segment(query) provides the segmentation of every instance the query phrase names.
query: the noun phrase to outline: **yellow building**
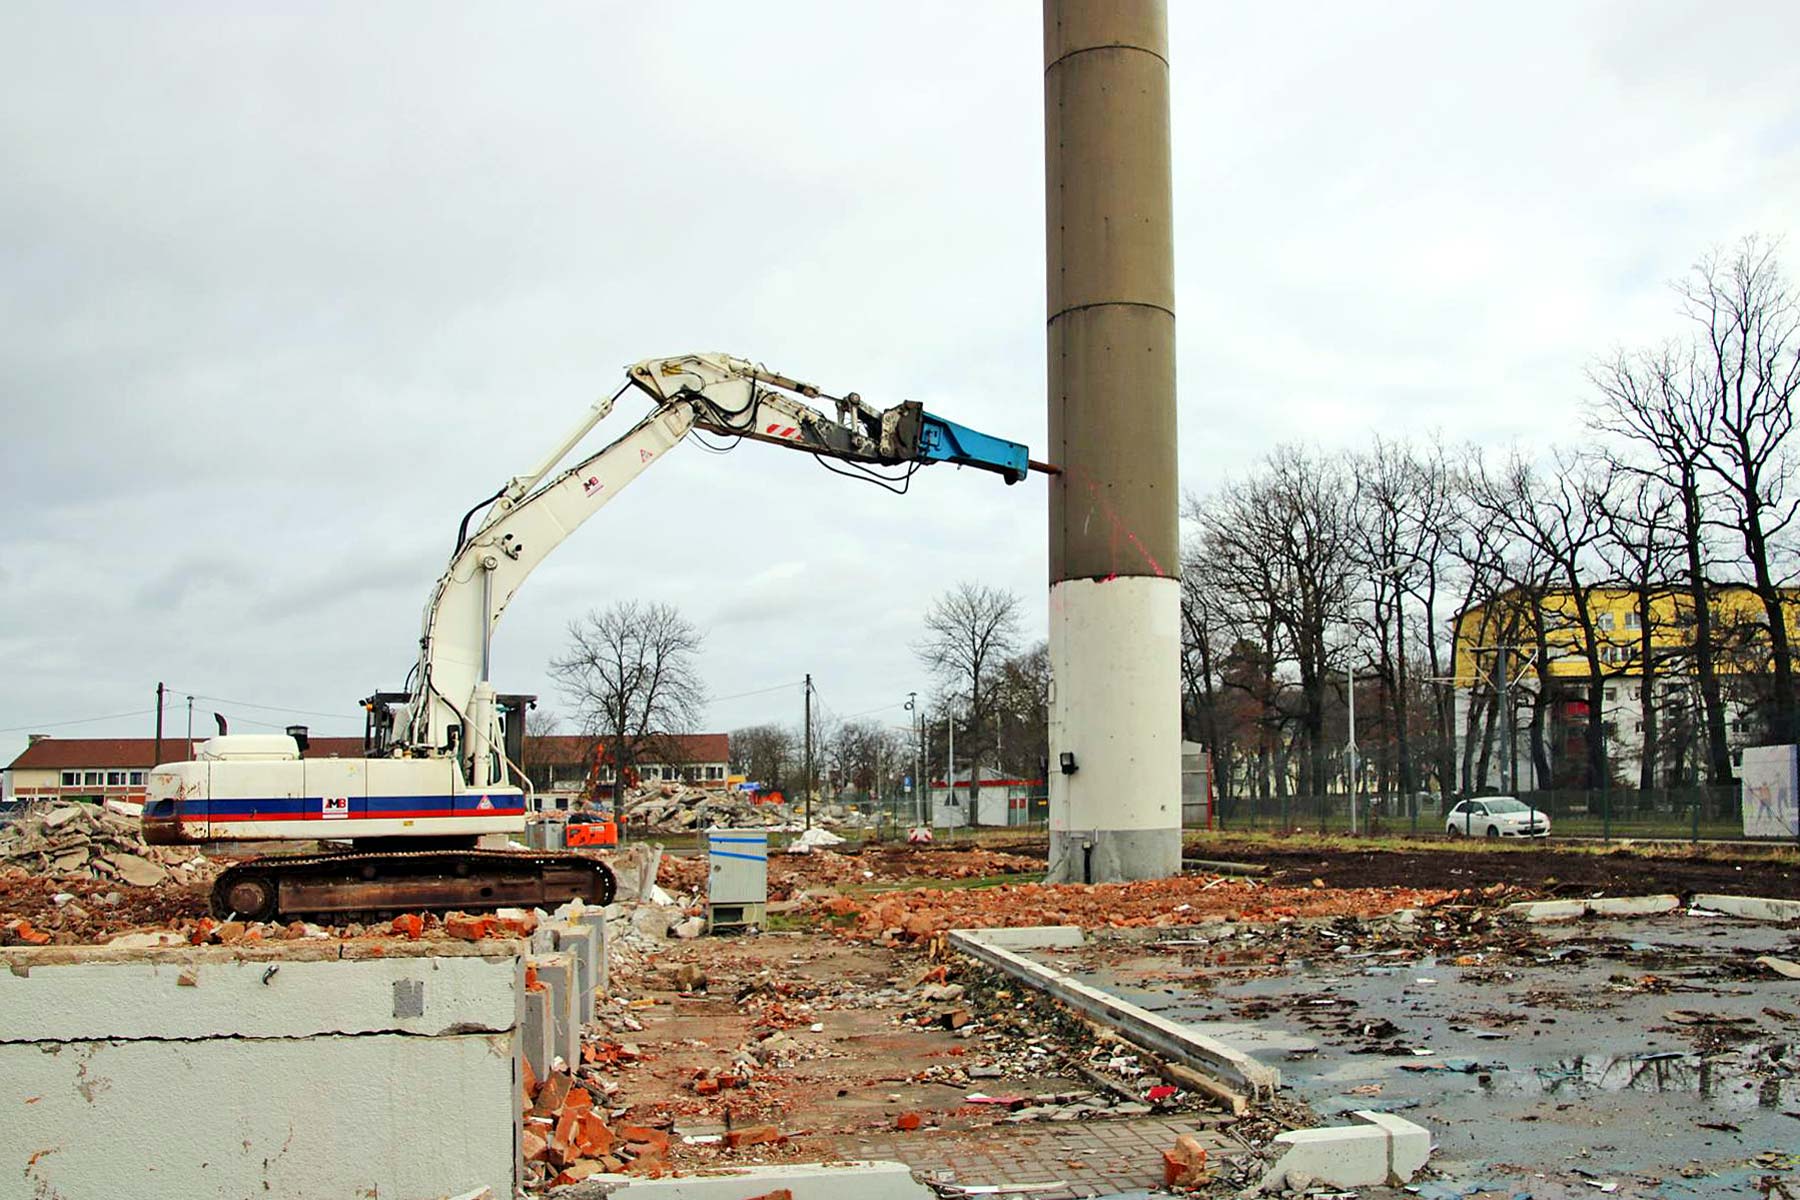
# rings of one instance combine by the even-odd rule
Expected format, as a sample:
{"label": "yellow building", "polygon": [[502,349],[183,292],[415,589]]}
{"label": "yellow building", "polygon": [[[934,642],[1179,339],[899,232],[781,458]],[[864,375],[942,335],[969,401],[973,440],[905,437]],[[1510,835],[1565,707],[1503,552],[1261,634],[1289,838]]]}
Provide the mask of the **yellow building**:
{"label": "yellow building", "polygon": [[[1491,674],[1501,645],[1508,646],[1515,673],[1528,663],[1534,667],[1540,619],[1552,677],[1581,681],[1590,677],[1586,640],[1578,617],[1575,593],[1567,589],[1550,589],[1535,606],[1529,594],[1517,588],[1490,605],[1475,605],[1456,616],[1454,686],[1469,689]],[[1756,592],[1745,584],[1715,585],[1712,592],[1712,615],[1719,673],[1759,672],[1767,668],[1766,609]],[[1634,678],[1642,676],[1642,620],[1637,589],[1621,585],[1601,585],[1589,590],[1586,598],[1604,676]],[[1694,631],[1692,597],[1672,588],[1650,597],[1651,645],[1661,673],[1685,674]],[[1789,639],[1800,648],[1800,588],[1784,588]]]}
{"label": "yellow building", "polygon": [[[1454,686],[1457,751],[1467,773],[1479,759],[1488,764],[1485,780],[1469,776],[1473,787],[1512,790],[1594,786],[1585,769],[1592,678],[1585,634],[1572,590],[1551,588],[1537,597],[1516,588],[1491,604],[1469,607],[1455,619]],[[1601,722],[1609,771],[1619,782],[1637,778],[1645,739],[1640,685],[1645,674],[1643,616],[1637,589],[1622,585],[1596,585],[1585,594],[1600,668]],[[1666,777],[1686,778],[1694,774],[1702,723],[1691,648],[1695,629],[1691,598],[1672,586],[1653,595],[1649,603],[1650,648],[1657,684],[1653,697],[1658,723],[1658,772]],[[1721,682],[1729,743],[1733,752],[1760,741],[1758,690],[1770,672],[1766,610],[1756,592],[1744,584],[1714,586],[1711,609],[1716,671]],[[1800,588],[1785,589],[1790,644],[1800,651]],[[1526,731],[1536,712],[1542,716],[1542,763],[1535,761]],[[1503,672],[1506,686],[1505,714],[1495,707]],[[1550,685],[1541,711],[1537,699],[1546,674]],[[1539,663],[1540,623],[1546,663]]]}

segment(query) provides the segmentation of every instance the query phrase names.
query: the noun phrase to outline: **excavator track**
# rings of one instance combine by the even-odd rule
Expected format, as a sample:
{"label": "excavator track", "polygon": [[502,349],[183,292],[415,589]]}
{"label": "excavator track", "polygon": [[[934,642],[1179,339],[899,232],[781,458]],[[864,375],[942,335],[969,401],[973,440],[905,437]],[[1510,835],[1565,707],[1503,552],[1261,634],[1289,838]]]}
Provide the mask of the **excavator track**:
{"label": "excavator track", "polygon": [[582,854],[462,849],[412,851],[361,851],[261,857],[231,866],[219,875],[211,894],[211,910],[217,919],[280,920],[304,916],[342,917],[413,911],[481,911],[505,907],[556,907],[574,898],[603,907],[616,896],[616,878],[603,861]]}

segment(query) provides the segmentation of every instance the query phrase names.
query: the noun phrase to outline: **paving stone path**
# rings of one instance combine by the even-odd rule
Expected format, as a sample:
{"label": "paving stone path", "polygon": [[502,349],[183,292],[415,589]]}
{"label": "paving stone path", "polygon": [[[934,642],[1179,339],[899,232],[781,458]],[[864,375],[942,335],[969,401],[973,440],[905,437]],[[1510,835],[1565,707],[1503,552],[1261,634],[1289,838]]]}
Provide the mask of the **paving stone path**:
{"label": "paving stone path", "polygon": [[901,1161],[924,1176],[971,1185],[1065,1183],[1065,1188],[1028,1193],[1033,1200],[1073,1200],[1162,1185],[1162,1151],[1173,1146],[1178,1135],[1191,1134],[1212,1154],[1224,1158],[1242,1149],[1214,1132],[1178,1118],[1139,1119],[1033,1123],[956,1133],[894,1133],[840,1138],[835,1145],[845,1157]]}

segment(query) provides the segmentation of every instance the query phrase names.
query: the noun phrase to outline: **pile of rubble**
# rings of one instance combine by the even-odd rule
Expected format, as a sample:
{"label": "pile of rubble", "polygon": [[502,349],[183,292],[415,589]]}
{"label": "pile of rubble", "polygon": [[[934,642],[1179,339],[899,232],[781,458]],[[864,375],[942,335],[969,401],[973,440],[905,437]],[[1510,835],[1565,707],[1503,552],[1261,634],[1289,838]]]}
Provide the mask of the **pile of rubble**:
{"label": "pile of rubble", "polygon": [[34,805],[0,830],[0,874],[25,875],[63,880],[108,880],[136,887],[155,887],[166,883],[183,884],[210,880],[217,870],[195,850],[178,847],[150,847],[142,839],[137,821],[93,804],[72,802]]}
{"label": "pile of rubble", "polygon": [[[625,794],[625,827],[635,832],[670,832],[695,831],[713,827],[756,828],[790,831],[805,830],[808,818],[801,801],[757,802],[746,794],[667,783],[635,789]],[[877,823],[875,813],[828,801],[814,801],[812,823],[839,828],[871,828]]]}

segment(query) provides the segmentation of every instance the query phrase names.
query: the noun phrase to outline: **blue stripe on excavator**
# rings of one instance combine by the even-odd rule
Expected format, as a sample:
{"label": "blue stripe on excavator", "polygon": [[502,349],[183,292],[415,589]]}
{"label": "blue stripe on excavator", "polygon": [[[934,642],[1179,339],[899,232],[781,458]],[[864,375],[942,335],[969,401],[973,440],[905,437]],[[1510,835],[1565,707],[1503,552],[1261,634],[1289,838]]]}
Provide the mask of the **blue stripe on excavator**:
{"label": "blue stripe on excavator", "polygon": [[945,461],[1001,473],[1009,484],[1025,480],[1028,470],[1028,448],[1022,444],[991,436],[926,412],[923,416],[918,457],[924,461]]}

